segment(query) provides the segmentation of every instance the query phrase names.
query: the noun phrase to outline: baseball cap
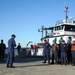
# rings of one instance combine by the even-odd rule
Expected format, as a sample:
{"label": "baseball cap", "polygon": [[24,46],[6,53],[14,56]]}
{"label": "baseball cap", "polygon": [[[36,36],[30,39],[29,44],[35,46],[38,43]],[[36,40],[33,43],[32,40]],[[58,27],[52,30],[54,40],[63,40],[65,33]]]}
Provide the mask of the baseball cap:
{"label": "baseball cap", "polygon": [[10,35],[13,37],[16,37],[15,34]]}

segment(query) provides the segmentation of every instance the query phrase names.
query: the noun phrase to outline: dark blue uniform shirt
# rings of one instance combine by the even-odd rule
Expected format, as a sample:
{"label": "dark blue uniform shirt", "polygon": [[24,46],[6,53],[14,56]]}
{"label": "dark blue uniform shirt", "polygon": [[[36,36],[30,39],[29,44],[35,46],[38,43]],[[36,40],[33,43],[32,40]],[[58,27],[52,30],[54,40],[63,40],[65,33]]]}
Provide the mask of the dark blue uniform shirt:
{"label": "dark blue uniform shirt", "polygon": [[67,50],[67,44],[60,44],[61,52],[66,52]]}
{"label": "dark blue uniform shirt", "polygon": [[14,48],[16,45],[15,40],[11,38],[10,40],[9,38],[8,45],[8,52],[10,53],[14,53]]}
{"label": "dark blue uniform shirt", "polygon": [[44,53],[48,53],[48,51],[49,51],[51,46],[50,45],[47,41],[44,45],[44,50],[43,51]]}

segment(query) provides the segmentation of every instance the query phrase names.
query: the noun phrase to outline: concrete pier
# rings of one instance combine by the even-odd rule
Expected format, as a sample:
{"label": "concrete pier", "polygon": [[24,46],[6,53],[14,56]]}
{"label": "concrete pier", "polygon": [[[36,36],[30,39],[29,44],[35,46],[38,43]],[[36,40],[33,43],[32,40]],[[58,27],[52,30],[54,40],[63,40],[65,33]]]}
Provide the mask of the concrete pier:
{"label": "concrete pier", "polygon": [[68,66],[62,65],[48,65],[47,63],[45,64],[42,63],[43,59],[42,61],[43,58],[38,57],[38,58],[33,57],[35,58],[29,58],[21,59],[17,58],[19,59],[15,59],[14,66],[16,66],[16,68],[6,68],[6,63],[4,62],[0,62],[0,75],[75,75],[75,66],[67,65]]}

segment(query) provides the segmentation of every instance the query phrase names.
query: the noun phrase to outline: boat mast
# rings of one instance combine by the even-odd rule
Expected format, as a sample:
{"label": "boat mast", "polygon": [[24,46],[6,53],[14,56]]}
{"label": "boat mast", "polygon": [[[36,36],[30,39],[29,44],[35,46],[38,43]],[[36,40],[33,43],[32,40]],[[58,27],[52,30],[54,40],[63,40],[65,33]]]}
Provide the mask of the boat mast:
{"label": "boat mast", "polygon": [[66,11],[66,22],[67,24],[68,14],[68,7],[64,7],[66,8],[65,13]]}
{"label": "boat mast", "polygon": [[37,29],[39,30],[37,31],[42,33],[42,39],[43,37],[44,26],[42,25],[41,29]]}

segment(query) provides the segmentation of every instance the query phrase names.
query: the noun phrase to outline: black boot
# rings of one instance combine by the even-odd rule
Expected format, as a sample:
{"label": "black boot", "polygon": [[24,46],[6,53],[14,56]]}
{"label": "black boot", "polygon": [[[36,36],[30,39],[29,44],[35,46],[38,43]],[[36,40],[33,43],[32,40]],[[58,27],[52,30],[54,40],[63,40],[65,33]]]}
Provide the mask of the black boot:
{"label": "black boot", "polygon": [[9,68],[10,67],[8,63],[6,67]]}
{"label": "black boot", "polygon": [[15,66],[11,65],[10,64],[10,68],[17,68]]}
{"label": "black boot", "polygon": [[41,63],[46,63],[46,61],[45,61]]}

